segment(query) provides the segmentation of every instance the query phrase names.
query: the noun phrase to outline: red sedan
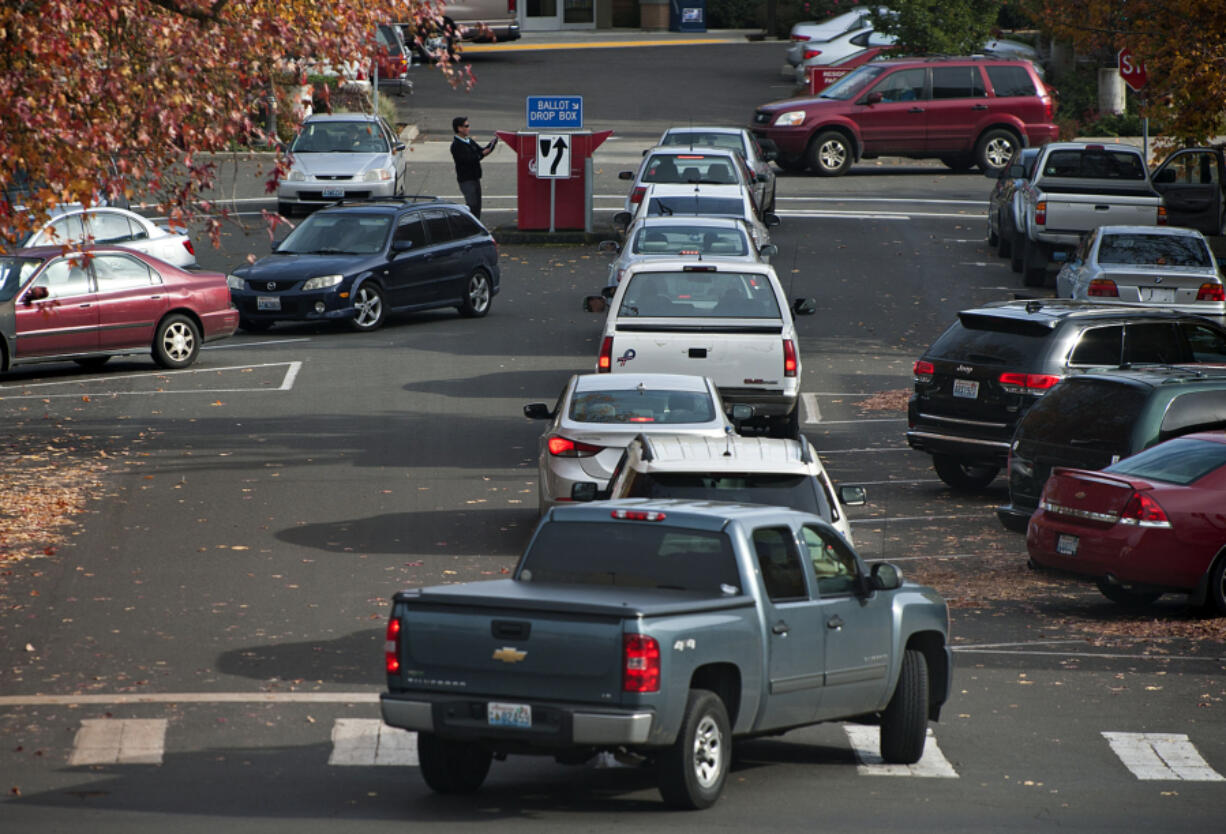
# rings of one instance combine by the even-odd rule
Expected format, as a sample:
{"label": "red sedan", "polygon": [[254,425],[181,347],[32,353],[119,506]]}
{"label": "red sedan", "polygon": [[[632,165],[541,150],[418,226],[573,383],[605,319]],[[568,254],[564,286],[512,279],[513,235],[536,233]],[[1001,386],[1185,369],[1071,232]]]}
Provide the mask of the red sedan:
{"label": "red sedan", "polygon": [[232,305],[225,275],[216,272],[182,269],[143,253],[118,247],[90,246],[68,252],[62,247],[31,248],[0,257],[0,371],[25,363],[71,360],[87,368],[98,368],[113,356],[150,352],[162,368],[181,369],[194,363],[202,343],[234,334],[239,314]]}
{"label": "red sedan", "polygon": [[1056,468],[1044,487],[1038,511],[1030,518],[1026,541],[1032,565],[1094,578],[1101,592],[1113,601],[1130,605],[1148,604],[1166,592],[1186,593],[1220,616],[1226,616],[1226,431],[1210,431],[1173,438],[1099,471]]}

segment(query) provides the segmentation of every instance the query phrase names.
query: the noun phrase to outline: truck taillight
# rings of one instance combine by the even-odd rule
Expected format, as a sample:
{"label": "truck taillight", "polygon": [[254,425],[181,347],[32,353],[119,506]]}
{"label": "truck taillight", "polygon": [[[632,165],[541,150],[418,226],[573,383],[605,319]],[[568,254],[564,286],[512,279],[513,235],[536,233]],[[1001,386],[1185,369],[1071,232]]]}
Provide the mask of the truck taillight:
{"label": "truck taillight", "polygon": [[1206,282],[1202,284],[1198,291],[1196,301],[1206,301],[1221,302],[1226,300],[1226,293],[1221,283]]}
{"label": "truck taillight", "polygon": [[1045,201],[1039,201],[1036,205],[1034,219],[1036,224],[1042,225],[1046,225],[1046,211],[1047,207]]}
{"label": "truck taillight", "polygon": [[1042,96],[1041,100],[1044,107],[1044,120],[1050,122],[1054,117],[1054,101],[1050,93]]}
{"label": "truck taillight", "polygon": [[658,641],[651,637],[640,634],[625,634],[623,642],[624,668],[624,678],[623,689],[627,692],[658,692],[660,688],[660,651]]}
{"label": "truck taillight", "polygon": [[400,669],[400,646],[401,624],[398,618],[392,616],[389,620],[386,633],[385,652],[385,666],[387,674],[398,674]]}
{"label": "truck taillight", "polygon": [[916,382],[930,382],[935,372],[933,363],[923,360],[915,360],[913,367],[913,373]]}
{"label": "truck taillight", "polygon": [[1092,297],[1118,297],[1119,295],[1117,286],[1114,280],[1100,278],[1091,280],[1087,289],[1087,296]]}
{"label": "truck taillight", "polygon": [[514,16],[517,15],[517,0],[507,0],[508,4],[507,9],[508,15]]}
{"label": "truck taillight", "polygon": [[784,377],[797,377],[798,362],[796,350],[794,342],[789,339],[783,339],[784,368]]}
{"label": "truck taillight", "polygon": [[1159,206],[1157,210],[1157,225],[1162,226],[1166,226],[1168,223],[1168,218],[1166,206]]}
{"label": "truck taillight", "polygon": [[612,350],[613,338],[610,336],[605,336],[602,342],[598,357],[597,370],[598,373],[606,373],[611,372]]}
{"label": "truck taillight", "polygon": [[645,194],[646,189],[645,186],[637,186],[632,191],[630,198],[630,202],[633,204],[640,204]]}
{"label": "truck taillight", "polygon": [[1003,372],[998,376],[998,381],[1004,391],[1011,394],[1026,394],[1037,396],[1044,394],[1058,383],[1062,377],[1056,375],[1040,374],[1029,374],[1017,372]]}

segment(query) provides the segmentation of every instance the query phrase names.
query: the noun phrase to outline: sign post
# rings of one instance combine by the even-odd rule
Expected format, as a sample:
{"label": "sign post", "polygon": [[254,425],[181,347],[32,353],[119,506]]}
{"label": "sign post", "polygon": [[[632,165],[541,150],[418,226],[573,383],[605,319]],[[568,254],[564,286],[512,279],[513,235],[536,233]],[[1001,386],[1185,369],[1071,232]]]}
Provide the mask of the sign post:
{"label": "sign post", "polygon": [[[1147,69],[1145,63],[1132,54],[1129,48],[1125,46],[1117,54],[1117,69],[1123,81],[1135,92],[1141,93],[1148,82]],[[1148,152],[1148,117],[1143,116],[1143,152],[1147,166],[1149,161]],[[1146,103],[1144,97],[1142,97],[1142,108]]]}

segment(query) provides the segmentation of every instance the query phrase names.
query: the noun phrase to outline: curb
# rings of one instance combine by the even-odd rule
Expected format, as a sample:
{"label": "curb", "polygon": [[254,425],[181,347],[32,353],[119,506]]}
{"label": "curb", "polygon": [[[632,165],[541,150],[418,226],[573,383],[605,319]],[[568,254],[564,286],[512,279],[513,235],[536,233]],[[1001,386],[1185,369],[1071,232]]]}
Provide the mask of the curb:
{"label": "curb", "polygon": [[499,244],[562,245],[585,244],[597,244],[604,240],[610,239],[611,235],[594,232],[587,232],[579,230],[564,230],[552,232],[520,230],[512,224],[490,228],[491,233]]}

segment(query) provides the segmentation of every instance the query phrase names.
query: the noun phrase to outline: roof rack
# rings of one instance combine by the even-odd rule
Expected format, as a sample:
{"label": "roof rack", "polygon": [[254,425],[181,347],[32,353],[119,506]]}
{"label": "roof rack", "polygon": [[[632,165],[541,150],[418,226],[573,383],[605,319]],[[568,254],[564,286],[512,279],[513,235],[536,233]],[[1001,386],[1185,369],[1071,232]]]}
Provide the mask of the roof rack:
{"label": "roof rack", "polygon": [[395,195],[391,196],[375,196],[342,198],[330,204],[329,207],[348,205],[393,202],[407,203],[428,202],[443,202],[440,197],[433,195]]}

